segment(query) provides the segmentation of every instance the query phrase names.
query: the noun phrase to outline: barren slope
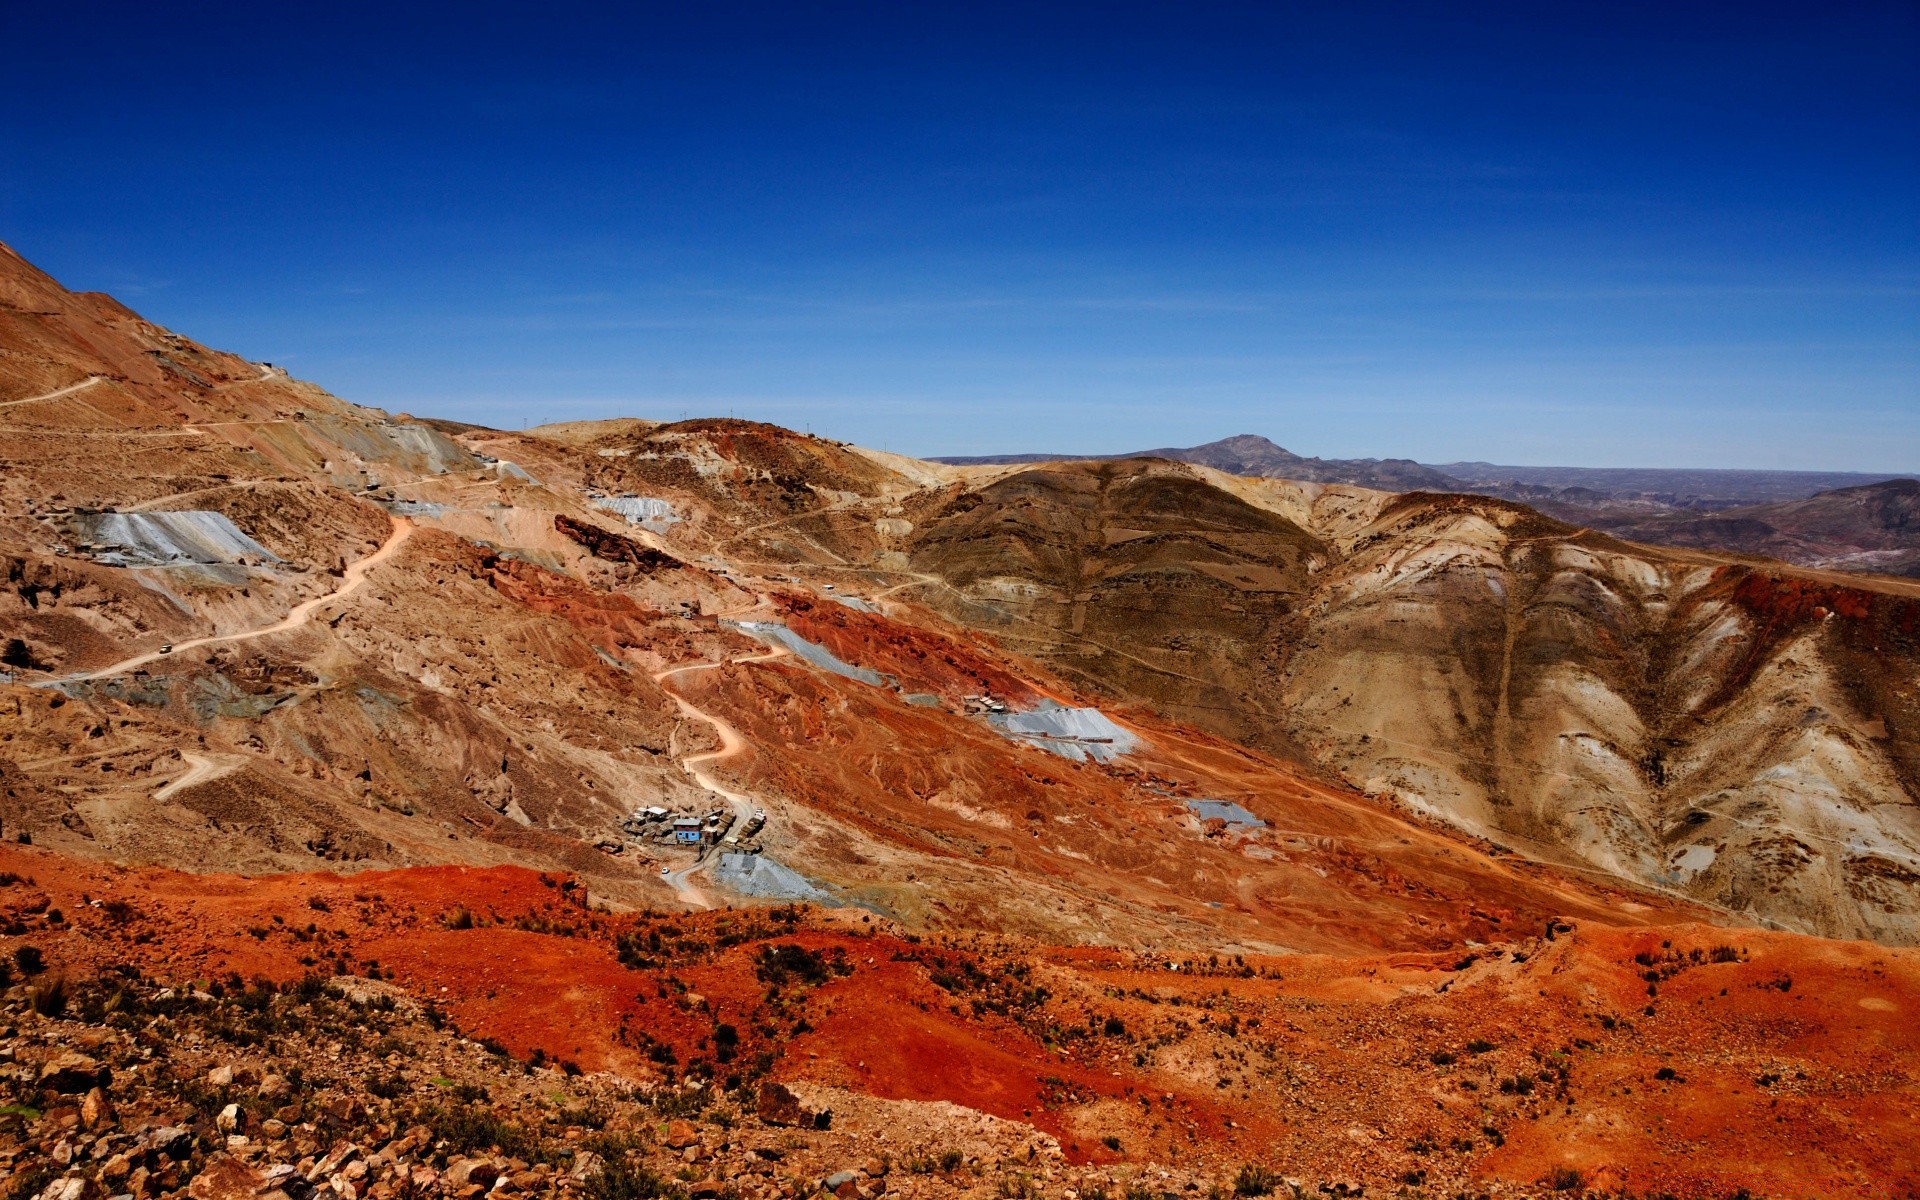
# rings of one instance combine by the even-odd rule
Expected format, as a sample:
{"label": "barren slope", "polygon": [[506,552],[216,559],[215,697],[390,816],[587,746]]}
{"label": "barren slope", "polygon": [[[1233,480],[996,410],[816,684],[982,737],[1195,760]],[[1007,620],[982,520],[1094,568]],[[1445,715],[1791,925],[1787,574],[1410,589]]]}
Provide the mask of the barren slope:
{"label": "barren slope", "polygon": [[1292,546],[1248,541],[1187,497],[1168,509],[1169,537],[1207,546],[1161,560],[1116,561],[1137,536],[1106,496],[1115,486],[1180,470],[1143,462],[1036,466],[952,498],[917,531],[914,564],[962,589],[923,593],[958,617],[1001,629],[1057,668],[1276,753],[1303,752],[1364,790],[1501,840],[1798,929],[1911,943],[1920,935],[1920,772],[1916,772],[1920,596],[1615,543],[1492,498],[1412,494],[1366,501],[1351,488],[1287,495],[1269,481],[1188,481],[1224,501],[1229,490],[1294,521]]}

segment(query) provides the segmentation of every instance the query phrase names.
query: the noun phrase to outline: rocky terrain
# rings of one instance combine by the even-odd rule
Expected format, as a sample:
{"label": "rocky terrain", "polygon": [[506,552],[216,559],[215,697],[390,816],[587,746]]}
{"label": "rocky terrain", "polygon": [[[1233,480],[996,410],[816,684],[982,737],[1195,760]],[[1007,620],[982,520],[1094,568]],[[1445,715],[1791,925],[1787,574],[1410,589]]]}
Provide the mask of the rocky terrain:
{"label": "rocky terrain", "polygon": [[1914,957],[1869,946],[1692,925],[1635,931],[1553,922],[1468,951],[1380,956],[1164,956],[1067,948],[989,934],[919,935],[871,915],[777,907],[704,914],[612,913],[573,878],[503,867],[242,879],[94,866],[18,848],[0,855],[15,967],[0,1033],[0,1167],[8,1194],[348,1197],[516,1195],[751,1197],[1242,1195],[1895,1195],[1915,1187]]}
{"label": "rocky terrain", "polygon": [[[158,328],[104,297],[70,293],[8,251],[0,258],[0,946],[9,956],[13,1107],[0,1122],[1,1197],[485,1194],[518,1190],[626,1197],[915,1193],[1079,1200],[1171,1194],[1854,1194],[1876,1180],[1911,1187],[1913,946],[1920,936],[1920,826],[1914,818],[1920,590],[1611,538],[1496,498],[1254,477],[1166,459],[951,467],[738,420],[605,421],[509,432],[380,412]],[[1808,1140],[1786,1156],[1769,1131],[1788,1121]],[[67,1077],[47,1064],[70,1051],[96,1064]]]}

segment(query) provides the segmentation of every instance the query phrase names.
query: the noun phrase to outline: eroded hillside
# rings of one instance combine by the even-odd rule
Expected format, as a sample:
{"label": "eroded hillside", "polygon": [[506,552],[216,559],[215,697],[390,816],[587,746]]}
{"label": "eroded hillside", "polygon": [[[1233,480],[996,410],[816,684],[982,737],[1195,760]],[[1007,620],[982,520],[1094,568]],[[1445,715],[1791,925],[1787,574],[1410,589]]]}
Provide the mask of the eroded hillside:
{"label": "eroded hillside", "polygon": [[[1735,927],[1757,921],[1898,945],[1915,940],[1915,598],[1903,591],[1617,543],[1505,502],[1235,476],[1164,460],[946,468],[742,421],[580,423],[518,433],[384,414],[159,329],[103,298],[71,295],[8,252],[0,266],[0,798],[0,944],[26,978],[6,993],[0,1167],[11,1200],[134,1197],[476,1196],[481,1189],[614,1197],[988,1196],[1153,1192],[1543,1194],[1582,1186],[1804,1194],[1911,1182],[1913,951]],[[333,1040],[297,1080],[288,1069],[311,1028]],[[832,1129],[802,1129],[800,1105],[833,1109]],[[98,1055],[85,1072],[52,1065],[75,1046]],[[1805,1135],[1786,1156],[1771,1134],[1786,1119]]]}
{"label": "eroded hillside", "polygon": [[[930,602],[990,626],[998,609],[1013,638],[1061,669],[1278,754],[1302,753],[1358,787],[1504,842],[1800,930],[1913,942],[1920,848],[1915,728],[1920,728],[1920,592],[1638,547],[1555,522],[1516,504],[1480,497],[1380,493],[1193,474],[1180,486],[1243,499],[1231,520],[1183,499],[1139,519],[1185,467],[1137,461],[1028,467],[954,498],[917,533],[913,563],[962,591],[928,590]],[[1145,527],[1165,521],[1186,546],[1161,561],[1128,552]],[[1251,534],[1263,521],[1286,529],[1287,549]]]}
{"label": "eroded hillside", "polygon": [[[16,261],[34,307],[14,313],[36,355],[71,361],[21,382],[60,394],[11,397],[0,436],[32,453],[8,461],[9,585],[0,601],[8,659],[0,759],[5,829],[70,854],[248,872],[506,862],[573,870],[625,903],[709,906],[740,895],[857,904],[926,927],[990,927],[1064,941],[1260,951],[1452,947],[1564,915],[1635,924],[1694,909],[1628,890],[1575,880],[1398,816],[1315,773],[1192,728],[1181,711],[1120,704],[906,598],[926,581],[905,566],[918,517],[973,496],[939,470],[748,422],[615,423],[517,435],[388,417],[72,297]],[[1296,579],[1322,544],[1289,521],[1184,475],[1167,475],[1112,552],[1144,572],[1201,561],[1239,581]],[[1211,559],[1181,527],[1182,512],[1236,548]],[[1070,516],[1073,505],[1041,497],[1034,511]],[[674,813],[700,827],[668,836]]]}

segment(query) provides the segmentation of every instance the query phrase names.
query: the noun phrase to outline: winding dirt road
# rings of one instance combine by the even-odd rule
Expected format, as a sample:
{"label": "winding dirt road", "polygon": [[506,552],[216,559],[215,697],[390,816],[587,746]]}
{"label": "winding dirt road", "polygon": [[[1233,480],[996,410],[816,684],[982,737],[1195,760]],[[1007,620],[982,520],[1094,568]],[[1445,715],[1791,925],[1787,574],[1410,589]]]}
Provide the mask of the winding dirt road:
{"label": "winding dirt road", "polygon": [[[743,823],[751,817],[755,806],[751,798],[727,788],[697,765],[720,761],[740,754],[747,746],[745,739],[724,719],[699,708],[665,686],[670,677],[689,672],[714,669],[728,664],[769,661],[789,654],[785,648],[777,647],[771,651],[712,662],[690,664],[655,673],[652,677],[674,701],[683,716],[709,723],[721,743],[717,750],[688,755],[680,759],[679,765],[699,786],[724,798],[734,810],[735,824]],[[685,903],[704,909],[713,907],[712,903],[700,889],[691,883],[690,876],[706,866],[710,855],[704,849],[694,864],[663,877]]]}
{"label": "winding dirt road", "polygon": [[53,399],[74,393],[104,381],[107,376],[90,376],[84,381],[42,394],[8,401],[0,402],[0,408]]}
{"label": "winding dirt road", "polygon": [[305,624],[317,610],[334,601],[344,598],[359,588],[370,570],[394,556],[412,535],[414,523],[402,517],[394,517],[394,529],[387,541],[375,551],[351,564],[345,569],[340,586],[333,591],[297,605],[281,620],[271,625],[232,634],[211,636],[174,644],[170,653],[154,651],[132,657],[97,670],[66,677],[66,681],[89,681],[109,677],[167,657],[204,646],[249,640],[291,630]]}
{"label": "winding dirt road", "polygon": [[187,771],[164,785],[153,793],[152,799],[156,801],[164,800],[177,791],[193,785],[222,777],[239,768],[246,760],[238,758],[214,758],[191,752],[182,752],[181,757],[188,765]]}

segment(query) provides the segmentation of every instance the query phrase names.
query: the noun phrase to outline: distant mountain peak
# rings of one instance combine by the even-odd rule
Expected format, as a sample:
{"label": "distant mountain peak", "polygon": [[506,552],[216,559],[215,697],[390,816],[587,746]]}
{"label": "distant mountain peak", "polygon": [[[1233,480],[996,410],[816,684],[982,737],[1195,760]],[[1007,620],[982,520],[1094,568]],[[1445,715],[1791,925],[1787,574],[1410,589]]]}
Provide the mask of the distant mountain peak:
{"label": "distant mountain peak", "polygon": [[1268,455],[1290,460],[1299,460],[1301,457],[1258,434],[1242,433],[1193,447],[1189,452],[1196,453],[1215,451],[1248,454]]}

